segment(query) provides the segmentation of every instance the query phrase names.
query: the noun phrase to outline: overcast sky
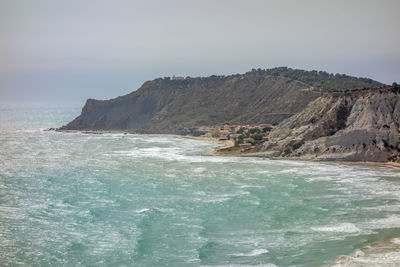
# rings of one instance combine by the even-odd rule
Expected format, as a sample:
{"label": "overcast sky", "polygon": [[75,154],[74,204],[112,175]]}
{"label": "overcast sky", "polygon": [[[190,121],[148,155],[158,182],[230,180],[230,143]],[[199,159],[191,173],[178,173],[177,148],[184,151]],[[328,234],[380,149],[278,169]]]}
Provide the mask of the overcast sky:
{"label": "overcast sky", "polygon": [[387,83],[400,80],[400,0],[331,0],[291,0],[260,1],[254,0],[200,0],[196,1],[184,0],[143,0],[139,1],[103,0],[90,1],[86,0],[0,0],[0,105],[53,104],[66,104],[82,105],[87,98],[107,99],[136,90],[144,81],[160,77],[176,75],[183,76],[206,76],[214,74],[225,74],[242,73],[254,68],[270,68],[278,66],[285,66],[310,70],[314,69],[372,78]]}

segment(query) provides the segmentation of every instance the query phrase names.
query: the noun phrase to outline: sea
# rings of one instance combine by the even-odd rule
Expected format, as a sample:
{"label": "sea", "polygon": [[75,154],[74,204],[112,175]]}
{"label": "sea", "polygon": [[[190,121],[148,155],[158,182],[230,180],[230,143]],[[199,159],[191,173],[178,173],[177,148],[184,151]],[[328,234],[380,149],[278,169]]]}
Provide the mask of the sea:
{"label": "sea", "polygon": [[166,135],[140,135],[124,133],[95,133],[46,131],[51,127],[60,127],[79,115],[80,108],[0,108],[0,266],[270,266],[400,266],[400,168],[332,163],[274,160],[252,157],[206,156],[200,154],[216,149],[217,143]]}

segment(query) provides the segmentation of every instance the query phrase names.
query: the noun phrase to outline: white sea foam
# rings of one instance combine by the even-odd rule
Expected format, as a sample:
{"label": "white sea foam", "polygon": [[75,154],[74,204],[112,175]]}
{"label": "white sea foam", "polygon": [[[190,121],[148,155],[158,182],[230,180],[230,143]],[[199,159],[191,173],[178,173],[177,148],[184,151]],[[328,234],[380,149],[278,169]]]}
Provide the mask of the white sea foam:
{"label": "white sea foam", "polygon": [[136,213],[143,213],[149,211],[149,209],[147,208],[142,208],[144,209],[135,210]]}
{"label": "white sea foam", "polygon": [[312,227],[310,228],[314,231],[323,232],[334,232],[353,233],[360,232],[361,230],[351,223],[343,223],[339,224],[333,225],[314,227]]}
{"label": "white sea foam", "polygon": [[230,254],[231,256],[246,257],[251,257],[260,255],[265,254],[269,252],[267,249],[255,249],[248,253],[242,253]]}
{"label": "white sea foam", "polygon": [[202,173],[206,171],[207,169],[203,167],[197,167],[199,168],[194,168],[192,171],[192,172],[197,173]]}
{"label": "white sea foam", "polygon": [[219,203],[227,201],[231,199],[232,198],[226,197],[213,197],[215,198],[199,199],[199,201],[206,203]]}
{"label": "white sea foam", "polygon": [[385,218],[377,219],[376,219],[365,223],[365,227],[367,227],[371,229],[381,229],[392,228],[396,228],[400,227],[400,216],[398,215],[391,215]]}
{"label": "white sea foam", "polygon": [[390,241],[395,244],[400,245],[400,238],[394,238]]}
{"label": "white sea foam", "polygon": [[238,187],[242,189],[247,188],[264,188],[264,186],[258,185],[241,185]]}
{"label": "white sea foam", "polygon": [[[199,156],[200,153],[211,150],[213,145],[206,142],[187,140],[172,136],[107,134],[98,135],[34,131],[0,133],[1,152],[0,189],[5,197],[0,210],[0,225],[3,243],[0,247],[8,265],[13,264],[14,247],[6,245],[32,240],[31,254],[43,255],[43,260],[56,259],[55,264],[72,263],[75,254],[70,254],[69,245],[76,243],[87,247],[79,253],[90,266],[108,259],[108,264],[129,262],[136,253],[138,265],[152,266],[160,263],[159,259],[172,266],[182,263],[198,265],[207,261],[208,256],[219,258],[214,265],[239,266],[244,262],[258,266],[276,266],[267,262],[278,258],[285,249],[302,252],[285,255],[301,265],[308,261],[316,242],[331,240],[323,246],[328,252],[342,243],[336,243],[337,237],[347,245],[357,246],[365,240],[365,234],[372,233],[382,237],[380,229],[400,227],[400,215],[380,215],[397,213],[400,193],[399,173],[396,169],[287,161],[274,161],[257,158],[219,157]],[[308,204],[310,209],[298,210],[298,221],[291,216],[275,216],[289,214],[295,204],[301,209]],[[354,254],[359,262],[370,260],[369,253],[362,250]],[[140,245],[145,243],[152,247],[151,254],[141,254]],[[52,251],[64,251],[68,254],[57,257]],[[210,247],[201,251],[203,258],[199,256],[200,248],[209,243]],[[234,253],[229,262],[224,261],[229,253]],[[398,246],[400,241],[395,239],[390,242]],[[25,235],[13,235],[14,229]],[[315,221],[328,221],[319,225],[315,225]],[[397,257],[388,251],[387,256]],[[354,238],[344,240],[348,235]],[[137,242],[139,238],[146,242]]]}

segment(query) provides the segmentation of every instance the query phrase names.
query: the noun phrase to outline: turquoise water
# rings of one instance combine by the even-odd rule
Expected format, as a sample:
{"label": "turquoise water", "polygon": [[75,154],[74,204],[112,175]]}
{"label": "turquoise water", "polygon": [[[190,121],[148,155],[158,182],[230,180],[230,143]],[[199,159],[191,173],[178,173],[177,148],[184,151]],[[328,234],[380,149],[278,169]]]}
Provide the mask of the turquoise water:
{"label": "turquoise water", "polygon": [[199,156],[200,153],[212,150],[215,144],[204,141],[190,140],[172,136],[153,135],[61,133],[43,130],[48,127],[60,126],[79,114],[79,109],[1,109],[0,114],[0,265],[71,266],[200,266],[235,265],[292,266],[318,266],[331,263],[340,255],[350,253],[373,242],[400,235],[400,171],[395,168],[288,161],[274,161],[257,158],[217,157]]}

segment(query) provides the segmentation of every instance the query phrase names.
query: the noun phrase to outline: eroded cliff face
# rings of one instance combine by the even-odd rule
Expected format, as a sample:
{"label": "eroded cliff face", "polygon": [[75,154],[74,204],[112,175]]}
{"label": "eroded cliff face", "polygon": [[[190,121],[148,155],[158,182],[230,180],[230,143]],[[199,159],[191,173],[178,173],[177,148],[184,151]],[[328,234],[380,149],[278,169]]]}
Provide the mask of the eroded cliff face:
{"label": "eroded cliff face", "polygon": [[269,152],[271,156],[293,158],[317,160],[364,161],[384,162],[389,161],[400,162],[400,96],[398,87],[380,87],[371,89],[328,93],[309,104],[306,109],[285,121],[271,133],[269,142],[264,143],[263,150]]}

